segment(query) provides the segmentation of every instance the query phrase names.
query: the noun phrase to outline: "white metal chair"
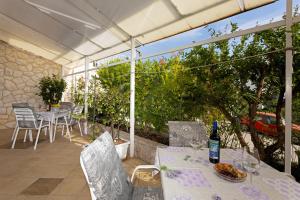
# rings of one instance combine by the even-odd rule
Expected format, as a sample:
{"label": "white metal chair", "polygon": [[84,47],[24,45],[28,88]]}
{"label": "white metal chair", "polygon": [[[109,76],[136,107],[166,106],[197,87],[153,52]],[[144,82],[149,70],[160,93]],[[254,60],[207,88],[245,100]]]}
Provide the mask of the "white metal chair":
{"label": "white metal chair", "polygon": [[[14,107],[13,109],[15,113],[16,117],[16,121],[17,125],[16,126],[16,130],[13,136],[14,137],[13,140],[12,147],[10,148],[14,149],[19,130],[23,129],[26,130],[24,140],[25,142],[28,130],[37,130],[38,132],[36,138],[35,144],[34,146],[34,150],[36,150],[37,145],[40,133],[42,128],[49,128],[50,126],[49,122],[44,122],[42,118],[42,120],[38,120],[32,108],[30,107]],[[48,129],[45,129],[45,133],[47,130]],[[32,135],[29,136],[32,137]]]}
{"label": "white metal chair", "polygon": [[159,170],[156,166],[150,165],[141,165],[136,168],[130,180],[123,168],[119,157],[116,151],[111,135],[107,132],[105,132],[92,143],[85,148],[81,153],[80,158],[80,162],[85,176],[90,189],[92,200],[100,199],[137,200],[162,200],[163,196],[161,188],[141,187],[134,187],[133,183],[135,172],[140,169],[155,169]]}
{"label": "white metal chair", "polygon": [[81,136],[83,135],[82,132],[82,130],[80,122],[81,119],[84,119],[83,114],[82,115],[83,109],[84,107],[80,105],[76,105],[78,106],[75,106],[71,114],[71,118],[70,122],[71,132],[72,130],[72,126],[78,124],[78,125],[80,132]]}
{"label": "white metal chair", "polygon": [[71,119],[70,118],[70,111],[68,110],[62,110],[64,111],[60,111],[55,114],[54,130],[53,137],[53,142],[55,139],[57,126],[62,126],[62,137],[64,134],[64,129],[66,126],[66,133],[68,136],[71,143],[71,136],[69,128]]}
{"label": "white metal chair", "polygon": [[[29,107],[29,104],[25,102],[21,103],[13,103],[12,106],[13,109],[16,108]],[[13,141],[15,133],[16,133],[17,128],[17,124],[16,122],[15,128],[12,135],[11,140],[12,141]],[[27,133],[26,134],[27,136]]]}

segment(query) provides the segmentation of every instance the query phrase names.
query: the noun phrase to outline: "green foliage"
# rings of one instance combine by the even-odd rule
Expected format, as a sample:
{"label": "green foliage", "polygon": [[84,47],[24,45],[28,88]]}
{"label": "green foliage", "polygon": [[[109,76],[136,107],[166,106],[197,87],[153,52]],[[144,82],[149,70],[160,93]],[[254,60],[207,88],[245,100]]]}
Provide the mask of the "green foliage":
{"label": "green foliage", "polygon": [[39,83],[38,85],[39,91],[38,95],[42,97],[43,100],[46,105],[57,104],[58,104],[62,97],[62,95],[66,88],[66,84],[65,80],[55,75],[52,75],[52,77],[48,76],[42,78]]}
{"label": "green foliage", "polygon": [[83,105],[84,103],[84,94],[85,86],[85,82],[83,77],[80,77],[78,80],[75,88],[72,88],[73,94],[72,93],[73,101],[76,105]]}
{"label": "green foliage", "polygon": [[[128,75],[130,66],[127,64],[123,64],[112,68],[104,68],[97,71],[97,75],[93,77],[91,81],[91,85],[90,89],[95,91],[88,96],[93,107],[94,105],[97,112],[96,115],[102,117],[99,117],[102,123],[109,125],[113,128],[116,124],[119,128],[121,125],[128,126],[129,106],[129,89],[130,85]],[[112,128],[113,137],[115,137],[113,129]],[[119,137],[119,135],[116,136]]]}

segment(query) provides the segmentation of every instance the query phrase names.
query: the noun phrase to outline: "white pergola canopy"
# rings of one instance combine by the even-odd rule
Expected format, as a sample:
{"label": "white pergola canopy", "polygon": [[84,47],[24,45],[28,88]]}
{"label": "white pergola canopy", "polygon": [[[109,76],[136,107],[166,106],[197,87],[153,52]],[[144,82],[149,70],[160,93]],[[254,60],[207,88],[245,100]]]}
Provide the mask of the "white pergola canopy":
{"label": "white pergola canopy", "polygon": [[120,53],[131,49],[130,38],[135,37],[136,45],[145,44],[183,32],[266,4],[273,2],[275,0],[212,0],[208,1],[194,0],[100,0],[0,0],[0,39],[5,41],[12,45],[19,47],[36,54],[68,67],[72,67],[72,63],[81,59],[88,55],[91,60],[96,60]]}

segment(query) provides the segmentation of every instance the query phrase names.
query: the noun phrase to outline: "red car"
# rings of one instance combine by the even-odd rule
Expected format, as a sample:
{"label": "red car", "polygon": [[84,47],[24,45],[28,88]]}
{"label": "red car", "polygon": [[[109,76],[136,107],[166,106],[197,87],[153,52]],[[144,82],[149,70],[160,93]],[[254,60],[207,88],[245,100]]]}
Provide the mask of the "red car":
{"label": "red car", "polygon": [[[268,136],[277,136],[276,116],[277,115],[273,113],[261,112],[257,112],[257,114],[255,118],[255,128],[258,133],[261,133]],[[292,124],[292,132],[295,133],[295,132],[300,133],[300,125],[294,124]],[[249,118],[247,117],[245,117],[241,119],[241,124],[249,127]],[[283,122],[285,125],[284,119]]]}

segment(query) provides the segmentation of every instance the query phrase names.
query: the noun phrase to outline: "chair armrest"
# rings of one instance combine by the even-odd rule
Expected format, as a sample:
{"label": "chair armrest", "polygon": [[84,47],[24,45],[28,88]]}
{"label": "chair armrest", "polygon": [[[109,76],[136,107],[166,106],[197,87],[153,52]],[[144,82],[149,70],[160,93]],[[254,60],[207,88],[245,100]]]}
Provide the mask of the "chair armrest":
{"label": "chair armrest", "polygon": [[131,177],[131,181],[133,184],[134,177],[136,172],[141,169],[152,169],[160,171],[159,167],[155,165],[140,165],[136,167],[133,172]]}

